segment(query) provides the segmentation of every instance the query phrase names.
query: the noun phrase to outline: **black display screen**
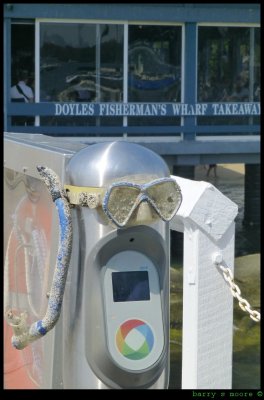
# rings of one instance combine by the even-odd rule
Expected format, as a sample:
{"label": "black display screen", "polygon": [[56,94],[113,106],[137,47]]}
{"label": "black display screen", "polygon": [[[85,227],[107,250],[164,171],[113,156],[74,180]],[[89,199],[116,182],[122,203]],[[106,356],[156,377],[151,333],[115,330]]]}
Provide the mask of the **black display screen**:
{"label": "black display screen", "polygon": [[112,276],[113,296],[114,302],[141,301],[150,300],[149,280],[147,271],[130,271],[128,272],[113,272]]}

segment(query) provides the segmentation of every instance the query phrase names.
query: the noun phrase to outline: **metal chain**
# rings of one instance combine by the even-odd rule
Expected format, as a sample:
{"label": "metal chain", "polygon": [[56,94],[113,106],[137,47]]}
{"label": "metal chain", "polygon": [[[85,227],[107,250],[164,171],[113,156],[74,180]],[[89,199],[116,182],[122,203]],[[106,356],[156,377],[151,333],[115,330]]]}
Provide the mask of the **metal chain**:
{"label": "metal chain", "polygon": [[233,296],[234,297],[238,300],[240,308],[244,311],[249,313],[251,319],[257,322],[259,322],[261,318],[261,316],[259,312],[255,310],[252,310],[250,305],[248,301],[242,298],[240,288],[234,282],[234,277],[232,272],[230,268],[222,266],[221,264],[218,264],[218,267],[222,270],[224,279],[230,285],[230,289]]}

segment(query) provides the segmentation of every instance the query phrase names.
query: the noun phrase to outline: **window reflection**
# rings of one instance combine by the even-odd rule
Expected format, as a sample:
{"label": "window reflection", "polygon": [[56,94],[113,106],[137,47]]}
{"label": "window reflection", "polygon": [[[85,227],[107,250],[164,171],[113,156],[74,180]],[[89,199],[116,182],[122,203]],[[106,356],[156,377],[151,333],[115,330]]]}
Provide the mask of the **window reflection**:
{"label": "window reflection", "polygon": [[100,80],[99,84],[100,88],[100,93],[98,101],[105,102],[118,102],[122,101],[123,95],[123,26],[117,25],[106,24],[104,25],[100,25],[101,53],[100,64],[100,72],[99,76]]}
{"label": "window reflection", "polygon": [[35,41],[34,33],[35,31],[34,22],[30,23],[12,23],[11,28],[11,86],[15,85],[18,81],[18,75],[22,70],[27,71],[29,79],[28,84],[34,91],[34,85],[35,75],[34,77],[35,63],[34,51]]}
{"label": "window reflection", "polygon": [[259,92],[258,88],[260,79],[260,53],[259,32],[259,28],[215,27],[199,27],[198,36],[198,101],[205,102],[231,102],[258,101]]}
{"label": "window reflection", "polygon": [[[69,23],[40,23],[40,101],[67,102],[121,102],[123,97],[123,25],[101,24]],[[57,125],[94,125],[100,123],[100,119],[82,117],[66,118],[54,118],[43,117],[40,124]],[[109,118],[102,120],[102,125],[112,125],[113,121]],[[121,118],[115,121],[117,125],[121,123]]]}
{"label": "window reflection", "polygon": [[[197,98],[198,102],[246,102],[259,101],[260,97],[260,28],[238,27],[222,27],[199,27],[198,34],[198,79]],[[231,125],[235,124],[240,125],[259,124],[259,117],[240,117],[228,116],[226,117],[198,117],[197,121],[199,125]]]}
{"label": "window reflection", "polygon": [[[128,70],[128,101],[133,102],[181,102],[181,26],[150,26],[134,25],[129,27]],[[161,125],[180,125],[180,118],[158,117],[152,118],[138,117],[128,118],[128,125]]]}
{"label": "window reflection", "polygon": [[181,77],[181,27],[155,26],[139,26],[129,26],[129,64],[128,97],[129,101],[147,102],[163,102],[180,101]]}
{"label": "window reflection", "polygon": [[96,39],[95,25],[80,24],[42,23],[40,26],[40,101],[91,101],[95,96],[95,37]]}

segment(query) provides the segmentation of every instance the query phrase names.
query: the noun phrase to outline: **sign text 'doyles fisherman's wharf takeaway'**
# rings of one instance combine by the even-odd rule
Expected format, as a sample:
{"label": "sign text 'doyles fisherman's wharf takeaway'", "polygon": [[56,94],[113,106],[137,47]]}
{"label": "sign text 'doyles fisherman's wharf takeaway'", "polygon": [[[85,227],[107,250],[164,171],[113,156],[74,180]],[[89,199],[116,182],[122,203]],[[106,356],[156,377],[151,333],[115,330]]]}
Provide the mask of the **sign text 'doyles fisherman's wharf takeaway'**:
{"label": "sign text 'doyles fisherman's wharf takeaway'", "polygon": [[163,104],[155,103],[126,103],[98,103],[54,103],[55,109],[54,115],[59,116],[59,115],[84,116],[112,116],[116,115],[121,116],[183,116],[191,115],[193,116],[206,115],[260,115],[260,103],[204,103],[198,104],[162,103]]}

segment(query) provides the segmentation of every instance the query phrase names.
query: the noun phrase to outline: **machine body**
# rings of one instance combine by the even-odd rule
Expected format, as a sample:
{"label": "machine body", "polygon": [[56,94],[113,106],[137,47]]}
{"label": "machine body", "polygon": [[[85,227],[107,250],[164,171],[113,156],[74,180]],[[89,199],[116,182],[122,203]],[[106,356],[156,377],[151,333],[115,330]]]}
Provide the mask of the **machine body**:
{"label": "machine body", "polygon": [[[72,210],[73,230],[73,240],[72,257],[65,291],[63,311],[63,388],[167,388],[169,380],[169,252],[170,247],[168,223],[161,220],[153,207],[143,200],[134,211],[126,226],[120,229],[108,220],[100,207],[92,209],[85,207],[77,206]],[[141,146],[126,142],[119,141],[111,143],[103,143],[92,145],[76,153],[69,162],[67,169],[66,183],[81,187],[106,188],[115,182],[127,181],[138,184],[144,184],[157,179],[170,176],[169,169],[163,160],[153,152]]]}

